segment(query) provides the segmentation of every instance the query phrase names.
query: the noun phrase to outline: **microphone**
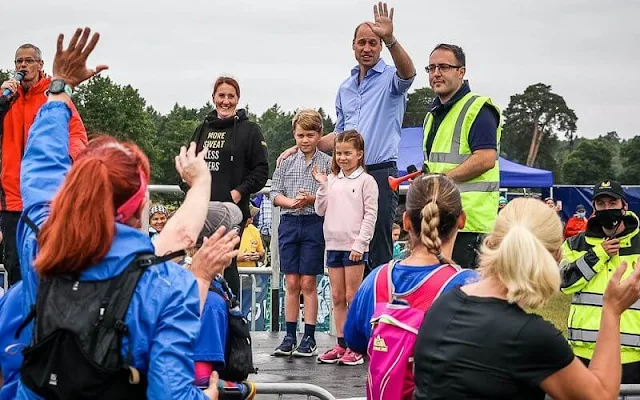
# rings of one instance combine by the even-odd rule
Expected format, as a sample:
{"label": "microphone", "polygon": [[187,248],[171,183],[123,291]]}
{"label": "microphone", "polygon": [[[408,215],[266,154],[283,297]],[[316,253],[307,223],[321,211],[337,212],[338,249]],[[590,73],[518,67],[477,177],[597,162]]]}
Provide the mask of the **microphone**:
{"label": "microphone", "polygon": [[[13,77],[13,79],[19,82],[23,79],[26,73],[26,71],[17,71]],[[10,89],[5,89],[2,94],[3,97],[9,97],[12,93]]]}

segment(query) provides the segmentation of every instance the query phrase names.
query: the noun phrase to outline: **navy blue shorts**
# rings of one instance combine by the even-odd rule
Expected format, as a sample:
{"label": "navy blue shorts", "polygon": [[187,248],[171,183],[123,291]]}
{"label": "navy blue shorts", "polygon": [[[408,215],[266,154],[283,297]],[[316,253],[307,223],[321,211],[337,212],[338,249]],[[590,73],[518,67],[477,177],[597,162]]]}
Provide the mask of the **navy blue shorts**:
{"label": "navy blue shorts", "polygon": [[323,226],[324,218],[315,214],[309,215],[296,215],[282,214],[278,231],[278,237],[280,265],[281,272],[285,274],[312,275],[319,275],[324,273],[324,249],[325,243],[324,239]]}
{"label": "navy blue shorts", "polygon": [[350,251],[343,251],[327,250],[327,259],[326,263],[327,267],[344,267],[358,265],[367,264],[368,260],[368,252],[364,253],[361,261],[356,262],[349,260]]}

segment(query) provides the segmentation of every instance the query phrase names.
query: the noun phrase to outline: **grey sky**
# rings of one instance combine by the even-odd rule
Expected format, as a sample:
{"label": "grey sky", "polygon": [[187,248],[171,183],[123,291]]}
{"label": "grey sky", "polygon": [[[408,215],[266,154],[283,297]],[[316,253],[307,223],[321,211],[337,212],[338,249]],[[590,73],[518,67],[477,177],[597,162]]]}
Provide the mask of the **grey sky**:
{"label": "grey sky", "polygon": [[[78,26],[87,25],[102,33],[102,39],[90,61],[92,65],[104,63],[111,67],[107,74],[120,84],[129,83],[140,90],[141,95],[160,112],[167,112],[175,103],[198,108],[209,99],[213,80],[220,74],[228,74],[240,79],[241,101],[258,114],[276,102],[288,111],[300,106],[323,107],[335,118],[334,100],[337,89],[355,63],[351,46],[353,31],[358,22],[372,19],[373,2],[358,0],[282,0],[274,1],[252,0],[113,0],[101,2],[82,2],[78,0],[33,1],[28,4],[4,0],[2,5],[3,22],[0,26],[0,68],[11,68],[15,49],[20,43],[31,42],[41,47],[44,54],[46,71],[50,72],[56,37],[59,32],[69,34]],[[578,135],[592,137],[615,129],[624,139],[640,134],[636,121],[640,108],[639,90],[640,42],[640,2],[632,0],[598,1],[593,0],[531,1],[491,0],[487,1],[457,0],[440,1],[406,0],[388,3],[395,8],[395,35],[412,57],[418,71],[412,90],[428,85],[424,67],[433,46],[441,41],[461,45],[467,54],[467,76],[474,91],[490,96],[504,109],[510,96],[537,82],[550,84],[578,114]],[[389,63],[392,59],[386,49],[382,55]]]}

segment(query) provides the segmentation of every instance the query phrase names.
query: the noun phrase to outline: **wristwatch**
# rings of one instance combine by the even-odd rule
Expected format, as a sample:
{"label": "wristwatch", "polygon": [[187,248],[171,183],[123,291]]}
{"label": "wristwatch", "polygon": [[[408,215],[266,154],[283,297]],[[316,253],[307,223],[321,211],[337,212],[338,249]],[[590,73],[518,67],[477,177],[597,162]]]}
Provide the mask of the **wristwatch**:
{"label": "wristwatch", "polygon": [[69,96],[71,97],[73,93],[73,90],[70,85],[69,85],[62,79],[55,79],[51,81],[49,88],[49,93],[52,94],[59,94],[64,92],[65,93]]}

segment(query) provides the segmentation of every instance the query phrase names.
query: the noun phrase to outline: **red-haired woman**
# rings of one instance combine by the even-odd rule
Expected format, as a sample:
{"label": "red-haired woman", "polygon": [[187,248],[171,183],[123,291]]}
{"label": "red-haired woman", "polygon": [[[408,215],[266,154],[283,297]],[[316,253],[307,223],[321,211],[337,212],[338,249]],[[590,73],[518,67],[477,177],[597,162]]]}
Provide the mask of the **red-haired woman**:
{"label": "red-haired woman", "polygon": [[[143,267],[132,287],[132,296],[121,321],[113,320],[114,311],[111,306],[125,289],[106,284],[113,297],[105,296],[95,316],[95,330],[115,330],[122,336],[117,357],[125,361],[131,376],[113,378],[114,385],[127,386],[123,381],[131,379],[139,385],[129,385],[131,391],[153,399],[218,399],[215,385],[203,391],[193,386],[194,366],[192,359],[194,344],[200,330],[198,286],[196,280],[210,281],[221,265],[229,262],[235,242],[232,235],[223,236],[220,231],[212,239],[223,243],[220,253],[229,255],[213,262],[218,266],[190,272],[169,261],[145,267],[134,262],[140,254],[154,254],[154,249],[146,232],[140,232],[142,210],[146,207],[145,193],[150,171],[148,159],[136,145],[105,137],[94,140],[71,167],[68,155],[69,97],[52,84],[49,100],[41,109],[31,130],[21,169],[21,191],[24,202],[24,219],[18,225],[18,242],[24,285],[24,305],[29,308],[35,304],[36,318],[24,327],[32,337],[32,346],[26,349],[17,398],[37,399],[47,396],[42,390],[62,390],[86,376],[86,371],[72,359],[72,354],[60,353],[59,359],[48,358],[59,367],[39,381],[33,379],[37,374],[26,372],[40,361],[29,357],[30,351],[50,357],[53,351],[64,345],[73,349],[84,346],[87,339],[76,332],[85,332],[77,320],[88,313],[71,302],[61,301],[91,285],[100,288],[100,282],[121,282],[120,278],[135,271],[130,267]],[[97,34],[88,42],[90,30],[77,30],[67,49],[62,49],[62,34],[58,39],[58,47],[53,65],[54,82],[73,87],[97,73],[86,68],[86,59],[97,43]],[[56,335],[60,338],[76,337],[75,348],[67,342],[47,343],[47,338]],[[44,321],[54,325],[64,320],[68,324],[48,335],[43,333],[51,329]],[[85,297],[75,299],[80,303],[93,295],[85,290]],[[96,355],[104,343],[91,347]],[[65,282],[72,282],[68,292],[63,292]],[[105,370],[91,378],[102,379]],[[106,353],[105,359],[113,358],[113,353]],[[130,392],[124,398],[134,398]],[[107,67],[99,66],[97,72]]]}
{"label": "red-haired woman", "polygon": [[[205,159],[211,173],[212,180],[210,201],[234,201],[243,212],[243,220],[240,227],[244,227],[247,220],[250,216],[249,207],[250,195],[259,191],[264,187],[268,178],[268,165],[266,143],[258,125],[248,119],[247,111],[237,108],[240,96],[240,87],[235,79],[228,77],[218,77],[214,84],[212,98],[215,108],[195,131],[191,140],[197,144],[197,152],[205,151]],[[224,276],[233,292],[238,295],[240,284],[235,258],[225,272]]]}

